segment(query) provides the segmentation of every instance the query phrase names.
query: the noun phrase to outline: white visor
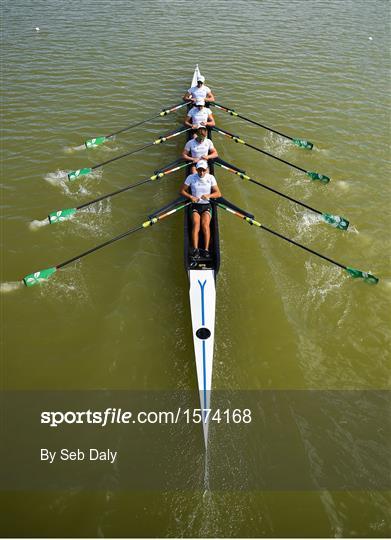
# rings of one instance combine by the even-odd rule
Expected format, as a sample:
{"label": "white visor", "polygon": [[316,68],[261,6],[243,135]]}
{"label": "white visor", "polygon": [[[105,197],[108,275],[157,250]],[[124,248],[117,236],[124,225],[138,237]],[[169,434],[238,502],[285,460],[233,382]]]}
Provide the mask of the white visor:
{"label": "white visor", "polygon": [[205,171],[208,167],[208,165],[206,161],[206,160],[201,160],[196,163],[196,169],[205,169]]}
{"label": "white visor", "polygon": [[205,82],[205,77],[201,75],[197,78],[197,82],[199,82],[199,81],[203,83]]}

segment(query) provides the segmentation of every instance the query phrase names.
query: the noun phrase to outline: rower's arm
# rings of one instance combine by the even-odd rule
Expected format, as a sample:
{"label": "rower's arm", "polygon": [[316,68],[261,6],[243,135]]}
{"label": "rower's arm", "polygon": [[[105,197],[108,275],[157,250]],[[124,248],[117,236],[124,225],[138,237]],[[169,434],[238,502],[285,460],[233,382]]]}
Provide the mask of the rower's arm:
{"label": "rower's arm", "polygon": [[190,152],[185,149],[184,150],[182,153],[182,158],[187,161],[193,162],[195,160],[193,159],[195,158],[191,157]]}
{"label": "rower's arm", "polygon": [[207,119],[206,125],[210,127],[214,127],[215,125],[215,121],[213,115],[214,114],[210,114]]}
{"label": "rower's arm", "polygon": [[185,118],[185,120],[184,124],[188,127],[192,128],[193,124],[191,120],[192,120],[190,116],[187,115]]}
{"label": "rower's arm", "polygon": [[213,199],[221,197],[221,193],[219,188],[217,184],[216,185],[211,187],[211,193],[208,197],[209,199]]}
{"label": "rower's arm", "polygon": [[214,102],[215,100],[214,94],[211,91],[207,94],[206,99],[207,101],[211,101]]}
{"label": "rower's arm", "polygon": [[191,95],[188,91],[184,94],[183,99],[185,101],[187,101],[191,99]]}
{"label": "rower's arm", "polygon": [[214,147],[213,149],[207,156],[203,156],[203,159],[208,160],[217,158],[218,156],[217,150]]}
{"label": "rower's arm", "polygon": [[189,186],[185,183],[183,183],[180,189],[180,195],[181,195],[193,202],[197,202],[195,201],[199,200],[190,193],[190,186]]}

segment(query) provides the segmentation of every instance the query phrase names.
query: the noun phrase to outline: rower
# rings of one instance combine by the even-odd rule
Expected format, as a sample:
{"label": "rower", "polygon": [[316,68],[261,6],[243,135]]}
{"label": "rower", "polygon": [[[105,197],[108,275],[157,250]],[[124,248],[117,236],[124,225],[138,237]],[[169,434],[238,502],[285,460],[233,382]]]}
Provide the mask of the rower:
{"label": "rower", "polygon": [[188,90],[183,97],[185,101],[189,100],[196,101],[197,98],[201,98],[208,101],[215,101],[215,97],[208,86],[204,85],[205,77],[199,75],[197,81],[197,85],[190,88]]}
{"label": "rower", "polygon": [[211,140],[207,136],[207,127],[197,125],[196,139],[192,139],[187,142],[182,153],[183,159],[192,163],[192,168],[191,170],[192,174],[196,173],[196,168],[195,164],[201,159],[207,161],[218,157],[218,154]]}
{"label": "rower", "polygon": [[195,106],[191,108],[188,112],[184,122],[186,126],[195,129],[200,125],[211,127],[215,126],[215,121],[211,110],[205,106],[205,100],[202,98],[197,98],[195,102]]}
{"label": "rower", "polygon": [[[197,164],[196,173],[188,176],[181,187],[180,194],[193,202],[190,208],[192,215],[192,247],[191,256],[196,259],[202,256],[206,258],[210,257],[209,249],[210,239],[210,223],[212,215],[212,208],[209,200],[221,197],[220,191],[214,176],[207,172],[208,166],[206,160],[200,160]],[[204,244],[204,249],[199,250],[199,235],[200,229],[202,229]]]}

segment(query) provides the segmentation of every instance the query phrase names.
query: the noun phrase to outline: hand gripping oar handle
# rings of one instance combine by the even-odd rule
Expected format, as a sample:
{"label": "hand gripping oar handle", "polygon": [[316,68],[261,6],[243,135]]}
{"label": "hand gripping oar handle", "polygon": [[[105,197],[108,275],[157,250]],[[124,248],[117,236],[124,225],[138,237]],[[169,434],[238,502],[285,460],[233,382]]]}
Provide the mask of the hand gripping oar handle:
{"label": "hand gripping oar handle", "polygon": [[192,128],[180,128],[174,132],[164,136],[160,137],[154,141],[143,146],[137,149],[115,157],[101,163],[95,165],[91,167],[82,168],[75,171],[70,171],[67,176],[68,176],[68,180],[72,181],[89,174],[94,170],[108,164],[128,156],[132,155],[152,146],[165,142],[170,139],[177,136],[190,130]]}
{"label": "hand gripping oar handle", "polygon": [[95,148],[100,145],[108,141],[112,137],[118,134],[122,133],[131,129],[139,126],[151,121],[156,118],[164,116],[181,108],[191,103],[190,102],[186,102],[178,104],[166,109],[164,109],[159,113],[149,118],[135,123],[104,136],[99,136],[85,141],[85,145],[87,149]]}
{"label": "hand gripping oar handle", "polygon": [[233,109],[224,106],[215,102],[210,103],[215,106],[219,109],[230,114],[232,116],[240,118],[254,125],[258,126],[292,141],[296,146],[307,149],[312,149],[314,145],[309,141],[299,138],[295,138],[283,133],[251,119],[240,114]]}
{"label": "hand gripping oar handle", "polygon": [[355,269],[342,264],[293,240],[263,225],[259,222],[236,211],[223,204],[217,202],[216,204],[231,214],[235,215],[249,224],[258,227],[300,248],[329,262],[345,270],[352,278],[362,278],[366,283],[377,284],[380,279],[370,273]]}
{"label": "hand gripping oar handle", "polygon": [[247,142],[235,135],[220,128],[214,127],[210,128],[215,131],[224,136],[228,137],[234,141],[234,142],[242,144],[272,158],[277,160],[304,173],[313,180],[319,180],[324,183],[328,183],[330,181],[330,177],[316,172],[308,171],[303,168],[274,155]]}
{"label": "hand gripping oar handle", "polygon": [[298,200],[252,178],[245,173],[246,172],[230,164],[221,160],[217,159],[214,164],[240,177],[241,179],[246,180],[254,184],[278,195],[307,209],[321,216],[325,222],[336,228],[343,230],[348,230],[349,222],[346,218],[328,213],[324,213],[310,206],[303,202]]}
{"label": "hand gripping oar handle", "polygon": [[58,270],[88,255],[136,232],[146,228],[184,208],[191,203],[191,201],[184,203],[171,210],[153,218],[149,219],[137,227],[132,228],[117,236],[104,242],[65,261],[54,266],[27,275],[23,278],[23,282],[28,288],[46,280]]}

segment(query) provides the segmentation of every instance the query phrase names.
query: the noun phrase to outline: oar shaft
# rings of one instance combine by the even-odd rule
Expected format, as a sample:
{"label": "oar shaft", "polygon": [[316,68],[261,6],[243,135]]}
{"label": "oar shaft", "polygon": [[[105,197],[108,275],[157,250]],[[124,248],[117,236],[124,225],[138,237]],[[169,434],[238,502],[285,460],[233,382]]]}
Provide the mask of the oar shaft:
{"label": "oar shaft", "polygon": [[261,225],[261,228],[282,239],[298,247],[329,262],[341,268],[346,270],[348,267],[332,259],[301,244],[292,239],[289,238],[267,227],[268,226]]}
{"label": "oar shaft", "polygon": [[187,102],[183,103],[183,102],[180,103],[175,105],[167,109],[163,109],[162,111],[149,118],[130,125],[105,136],[107,138],[109,138],[113,136],[121,133],[149,122],[156,118],[161,117],[159,116],[164,116],[187,105],[189,103]]}
{"label": "oar shaft", "polygon": [[91,205],[116,195],[127,191],[136,187],[152,181],[151,177],[142,180],[138,182],[124,187],[110,193],[101,196],[91,201],[89,201],[75,208],[78,210],[85,208]]}
{"label": "oar shaft", "polygon": [[303,207],[316,213],[321,215],[322,212],[310,206],[305,203],[287,195],[277,190],[250,177],[244,173],[239,172],[234,169],[227,166],[221,165],[217,162],[215,162],[215,165],[218,165],[232,173],[235,174],[241,178],[249,181],[261,187],[282,197]]}
{"label": "oar shaft", "polygon": [[28,287],[30,287],[40,283],[48,279],[58,270],[102,248],[128,236],[131,234],[153,225],[163,219],[186,207],[186,206],[192,202],[188,201],[187,203],[182,204],[167,212],[150,218],[142,224],[127,231],[90,249],[67,260],[55,266],[51,267],[26,275],[23,279],[23,283]]}
{"label": "oar shaft", "polygon": [[132,155],[152,146],[156,143],[154,142],[145,145],[137,149],[118,156],[112,158],[108,160],[101,163],[95,165],[90,168],[94,170],[108,164],[128,156]]}
{"label": "oar shaft", "polygon": [[318,214],[322,214],[322,212],[310,206],[305,203],[287,195],[273,188],[254,179],[250,178],[249,177],[249,181],[261,187],[282,197],[303,207],[313,212]]}
{"label": "oar shaft", "polygon": [[157,114],[149,118],[130,125],[126,127],[111,133],[107,135],[104,137],[109,138],[126,131],[144,124],[160,116],[160,114]]}
{"label": "oar shaft", "polygon": [[255,220],[250,218],[239,212],[231,209],[220,203],[216,203],[218,206],[242,219],[248,223],[264,230],[296,246],[301,248],[306,251],[319,257],[341,268],[346,270],[347,266],[344,265],[309,248],[271,229]]}
{"label": "oar shaft", "polygon": [[232,115],[233,116],[240,118],[252,124],[263,128],[267,130],[277,134],[285,138],[289,139],[293,141],[295,139],[294,138],[288,135],[282,133],[261,123],[244,116],[237,112],[233,109],[220,104],[219,104],[215,102],[211,104],[222,110]]}
{"label": "oar shaft", "polygon": [[307,170],[303,168],[285,160],[268,152],[257,147],[251,144],[244,141],[243,140],[243,144],[248,147],[253,149],[263,154],[273,158],[285,164],[303,172],[305,173],[309,172]]}
{"label": "oar shaft", "polygon": [[63,262],[55,266],[59,269],[88,255],[98,250],[119,240],[133,233],[143,229],[143,225],[140,226],[135,227],[115,237],[96,246],[82,253]]}
{"label": "oar shaft", "polygon": [[330,179],[328,176],[324,175],[314,172],[309,171],[297,165],[287,161],[247,142],[235,135],[220,128],[212,127],[211,129],[226,137],[231,138],[234,142],[242,144],[248,147],[253,149],[258,152],[268,156],[298,170],[306,174],[313,180],[319,180],[323,182],[328,183]]}
{"label": "oar shaft", "polygon": [[112,158],[101,163],[95,165],[91,167],[91,170],[94,170],[108,164],[128,156],[132,155],[152,146],[159,144],[179,135],[187,131],[192,128],[187,128],[183,129],[180,129],[166,136],[162,136],[154,141],[134,150]]}
{"label": "oar shaft", "polygon": [[88,255],[119,240],[128,236],[133,233],[146,228],[158,222],[182,209],[192,203],[189,201],[184,204],[180,205],[169,211],[165,213],[148,220],[141,225],[130,229],[119,235],[92,248],[55,266],[55,268],[59,269]]}
{"label": "oar shaft", "polygon": [[279,135],[289,140],[298,147],[307,149],[311,150],[314,144],[307,140],[300,138],[295,138],[283,133],[276,130],[257,121],[251,119],[242,115],[234,110],[218,103],[214,102],[213,105],[229,114],[234,117],[240,118],[247,122],[262,128]]}
{"label": "oar shaft", "polygon": [[135,183],[126,186],[110,193],[101,196],[93,200],[87,202],[75,208],[79,210],[101,201],[108,198],[112,197],[116,195],[130,190],[141,185],[151,182],[168,175],[189,165],[186,163],[181,163],[175,167],[157,173],[150,177],[141,180]]}

